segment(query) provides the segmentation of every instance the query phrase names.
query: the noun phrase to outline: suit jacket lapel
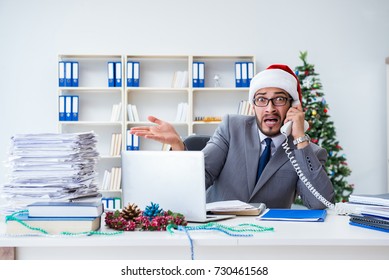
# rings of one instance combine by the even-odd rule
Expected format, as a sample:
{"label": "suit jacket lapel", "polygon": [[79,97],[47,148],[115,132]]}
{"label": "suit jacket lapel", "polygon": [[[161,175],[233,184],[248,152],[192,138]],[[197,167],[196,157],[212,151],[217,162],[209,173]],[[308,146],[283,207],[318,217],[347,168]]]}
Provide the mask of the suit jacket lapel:
{"label": "suit jacket lapel", "polygon": [[249,195],[252,191],[252,187],[255,183],[258,165],[261,146],[260,147],[260,142],[257,125],[255,117],[246,122],[244,129],[244,135],[243,133],[245,149],[244,147],[247,169],[246,167],[247,187],[248,187],[247,191]]}

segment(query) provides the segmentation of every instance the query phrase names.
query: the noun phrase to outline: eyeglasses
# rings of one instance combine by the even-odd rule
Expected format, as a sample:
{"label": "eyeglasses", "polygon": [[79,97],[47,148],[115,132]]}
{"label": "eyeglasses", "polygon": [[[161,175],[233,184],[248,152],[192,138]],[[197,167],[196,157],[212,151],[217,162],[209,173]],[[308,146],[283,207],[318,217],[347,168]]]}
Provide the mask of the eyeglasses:
{"label": "eyeglasses", "polygon": [[268,106],[269,102],[271,101],[274,106],[284,106],[289,101],[293,99],[291,98],[283,97],[281,96],[273,98],[267,98],[260,96],[253,98],[253,102],[255,106],[260,107],[264,107]]}

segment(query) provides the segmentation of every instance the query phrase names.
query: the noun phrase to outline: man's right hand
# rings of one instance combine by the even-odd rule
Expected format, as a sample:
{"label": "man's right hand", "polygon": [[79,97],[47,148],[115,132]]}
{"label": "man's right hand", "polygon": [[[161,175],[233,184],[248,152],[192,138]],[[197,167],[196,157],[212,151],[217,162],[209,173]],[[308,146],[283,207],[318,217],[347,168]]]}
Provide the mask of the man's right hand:
{"label": "man's right hand", "polygon": [[147,126],[134,127],[130,129],[130,133],[135,135],[149,139],[155,140],[165,144],[169,144],[171,146],[172,150],[181,151],[185,150],[185,147],[182,141],[180,136],[175,129],[170,123],[163,121],[153,116],[148,116],[148,120],[157,125]]}

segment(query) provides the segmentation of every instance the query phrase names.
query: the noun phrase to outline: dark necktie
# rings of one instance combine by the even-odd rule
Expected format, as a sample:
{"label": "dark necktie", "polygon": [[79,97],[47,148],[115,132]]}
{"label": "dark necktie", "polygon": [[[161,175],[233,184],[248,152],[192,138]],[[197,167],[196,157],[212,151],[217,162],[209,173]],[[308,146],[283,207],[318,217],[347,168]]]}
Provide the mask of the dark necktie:
{"label": "dark necktie", "polygon": [[271,145],[272,139],[270,138],[265,138],[266,146],[260,158],[259,163],[258,169],[257,180],[259,179],[264,169],[270,158],[271,152]]}

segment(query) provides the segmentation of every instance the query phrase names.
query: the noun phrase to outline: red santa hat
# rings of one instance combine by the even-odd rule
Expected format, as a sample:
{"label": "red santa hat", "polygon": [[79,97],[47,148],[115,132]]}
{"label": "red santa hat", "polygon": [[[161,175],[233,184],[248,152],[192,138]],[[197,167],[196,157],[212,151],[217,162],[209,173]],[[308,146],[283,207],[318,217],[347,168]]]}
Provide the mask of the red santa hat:
{"label": "red santa hat", "polygon": [[270,87],[274,87],[282,89],[289,93],[293,100],[302,102],[302,96],[300,84],[299,80],[295,73],[286,65],[280,64],[273,64],[264,70],[255,75],[251,81],[250,85],[249,94],[249,101],[253,104],[253,97],[257,91],[263,88]]}

